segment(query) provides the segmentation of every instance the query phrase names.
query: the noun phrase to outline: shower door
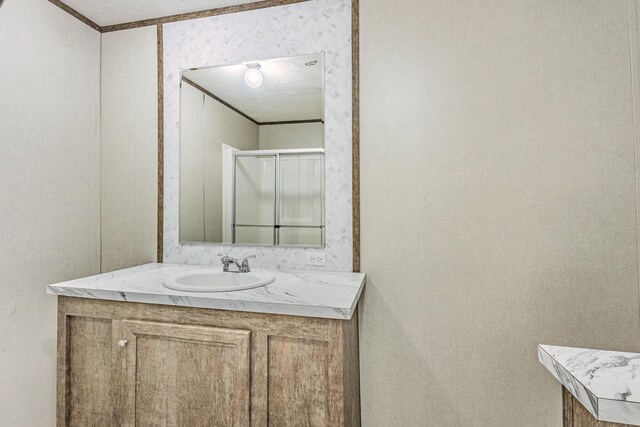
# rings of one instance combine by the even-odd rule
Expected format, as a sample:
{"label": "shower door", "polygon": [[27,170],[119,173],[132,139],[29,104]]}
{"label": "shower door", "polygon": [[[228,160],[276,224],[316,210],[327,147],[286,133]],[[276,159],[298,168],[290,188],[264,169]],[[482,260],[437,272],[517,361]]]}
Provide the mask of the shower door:
{"label": "shower door", "polygon": [[320,153],[312,153],[294,154],[288,153],[279,155],[279,174],[277,200],[277,244],[292,246],[323,246],[324,242],[324,155]]}
{"label": "shower door", "polygon": [[316,150],[283,150],[278,152],[268,151],[239,152],[235,154],[234,183],[234,204],[233,243],[252,245],[272,245],[318,247],[324,246],[324,153]]}
{"label": "shower door", "polygon": [[276,245],[276,211],[275,207],[276,191],[276,155],[236,155],[235,160],[234,224],[233,237],[233,242],[237,244]]}

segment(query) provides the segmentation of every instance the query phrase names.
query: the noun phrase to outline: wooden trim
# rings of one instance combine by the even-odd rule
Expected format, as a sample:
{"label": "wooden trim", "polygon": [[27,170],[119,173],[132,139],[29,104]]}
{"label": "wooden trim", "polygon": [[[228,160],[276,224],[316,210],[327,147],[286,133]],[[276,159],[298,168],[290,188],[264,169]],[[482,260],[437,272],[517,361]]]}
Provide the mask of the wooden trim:
{"label": "wooden trim", "polygon": [[[345,377],[344,379],[346,387],[349,387],[346,394],[347,398],[345,403],[346,417],[351,426],[357,427],[361,426],[361,393],[360,389],[359,328],[359,309],[356,305],[356,309],[350,321],[344,321],[343,325],[345,340]],[[355,350],[355,354],[351,353]]]}
{"label": "wooden trim", "polygon": [[209,96],[223,105],[257,125],[261,124],[240,110],[215,95],[206,89],[189,79],[183,76],[182,80],[195,88],[200,91]]}
{"label": "wooden trim", "polygon": [[339,426],[350,425],[345,423],[345,400],[346,396],[345,383],[345,368],[344,364],[346,356],[344,342],[344,334],[343,323],[349,321],[344,321],[332,319],[330,323],[331,336],[337,337],[328,343],[329,347],[328,368],[328,381],[327,385],[329,390],[329,421],[328,425],[333,426]]}
{"label": "wooden trim", "polygon": [[183,76],[181,80],[192,86],[196,89],[202,92],[243,117],[249,120],[255,124],[259,126],[280,125],[295,124],[316,123],[324,123],[324,120],[320,119],[300,120],[285,121],[267,122],[259,122],[247,114],[230,104],[198,84],[194,82],[188,78]]}
{"label": "wooden trim", "polygon": [[573,427],[573,397],[568,390],[564,387],[562,387],[563,416],[563,427]]}
{"label": "wooden trim", "polygon": [[97,24],[92,21],[74,9],[68,6],[60,0],[49,0],[49,2],[55,5],[66,12],[79,20],[90,27],[97,31],[102,32],[102,28]]}
{"label": "wooden trim", "polygon": [[[112,412],[112,426],[122,426],[123,424],[121,407],[122,409],[122,392],[123,380],[122,373],[125,372],[126,366],[126,361],[125,352],[121,351],[116,351],[112,356],[112,366],[111,377],[112,381],[111,388],[111,401],[113,405]],[[112,348],[116,349],[120,347],[119,342],[123,337],[125,332],[122,319],[110,319],[112,322]]]}
{"label": "wooden trim", "polygon": [[252,413],[251,427],[268,427],[268,418],[269,370],[269,332],[254,332],[252,338],[252,360],[251,373],[252,377],[251,384],[251,415]]}
{"label": "wooden trim", "polygon": [[361,267],[360,250],[360,100],[359,57],[359,0],[352,0],[352,71],[353,75],[352,86],[353,95],[352,104],[352,191],[353,215],[353,272],[360,272]]}
{"label": "wooden trim", "polygon": [[119,24],[101,27],[101,32],[110,32],[155,25],[202,18],[240,12],[291,4],[309,1],[310,0],[264,0],[264,1],[212,9],[162,17]]}
{"label": "wooden trim", "polygon": [[57,316],[57,343],[58,347],[57,358],[57,367],[56,371],[57,379],[57,414],[56,418],[57,422],[57,426],[63,426],[67,425],[69,402],[69,398],[68,385],[70,382],[67,358],[69,351],[67,336],[67,325],[68,327],[67,317],[59,304]]}
{"label": "wooden trim", "polygon": [[321,123],[324,124],[324,120],[320,119],[312,119],[308,120],[297,120],[287,121],[265,122],[259,122],[258,125],[263,126],[278,125],[299,124],[317,123]]}
{"label": "wooden trim", "polygon": [[158,163],[157,178],[158,182],[157,197],[157,263],[163,263],[163,240],[164,210],[164,89],[163,44],[163,28],[161,24],[157,24],[157,67],[158,113],[158,136],[157,149]]}

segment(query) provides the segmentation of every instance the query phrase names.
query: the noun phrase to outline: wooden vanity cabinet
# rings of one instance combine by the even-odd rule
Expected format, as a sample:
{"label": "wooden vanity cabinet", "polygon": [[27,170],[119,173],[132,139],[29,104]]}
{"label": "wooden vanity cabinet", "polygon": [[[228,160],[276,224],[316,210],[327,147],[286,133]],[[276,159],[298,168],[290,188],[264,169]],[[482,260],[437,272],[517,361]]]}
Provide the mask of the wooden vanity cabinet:
{"label": "wooden vanity cabinet", "polygon": [[63,297],[58,298],[58,426],[143,426],[236,427],[360,426],[357,312],[350,321],[204,309]]}

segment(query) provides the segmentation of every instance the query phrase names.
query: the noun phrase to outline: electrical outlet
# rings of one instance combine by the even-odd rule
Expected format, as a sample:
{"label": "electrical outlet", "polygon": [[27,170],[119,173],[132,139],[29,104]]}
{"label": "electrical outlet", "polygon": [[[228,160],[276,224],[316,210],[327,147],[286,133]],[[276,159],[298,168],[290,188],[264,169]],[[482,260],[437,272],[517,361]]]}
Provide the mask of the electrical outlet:
{"label": "electrical outlet", "polygon": [[313,252],[310,251],[306,252],[306,263],[307,265],[318,266],[326,266],[326,253],[321,251],[315,251]]}

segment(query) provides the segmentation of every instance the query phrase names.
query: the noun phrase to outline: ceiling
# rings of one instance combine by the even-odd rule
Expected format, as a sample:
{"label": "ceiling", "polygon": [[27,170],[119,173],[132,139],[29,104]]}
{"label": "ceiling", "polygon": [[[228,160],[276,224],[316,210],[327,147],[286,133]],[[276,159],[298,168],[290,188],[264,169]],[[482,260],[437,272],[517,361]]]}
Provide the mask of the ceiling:
{"label": "ceiling", "polygon": [[256,2],[261,0],[62,0],[65,4],[100,26],[107,26],[143,20],[199,11]]}
{"label": "ceiling", "polygon": [[[200,86],[253,119],[259,123],[308,120],[322,120],[324,109],[323,89],[324,83],[324,74],[323,53],[284,58],[256,61],[238,64],[197,69],[183,72],[183,76]],[[248,65],[259,64],[263,77],[263,84],[254,90],[245,84],[244,77]]]}

